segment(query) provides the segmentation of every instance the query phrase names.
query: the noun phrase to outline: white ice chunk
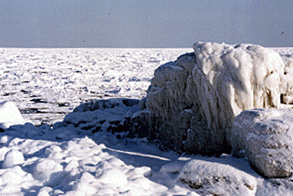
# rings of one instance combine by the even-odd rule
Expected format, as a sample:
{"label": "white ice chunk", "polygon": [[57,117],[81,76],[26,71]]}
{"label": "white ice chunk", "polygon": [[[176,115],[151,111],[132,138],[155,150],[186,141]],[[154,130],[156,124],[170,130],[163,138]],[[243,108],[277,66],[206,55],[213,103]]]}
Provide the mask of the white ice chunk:
{"label": "white ice chunk", "polygon": [[0,128],[7,128],[11,126],[11,125],[24,124],[25,122],[25,121],[22,116],[20,112],[17,107],[16,107],[14,103],[6,101],[0,103]]}
{"label": "white ice chunk", "polygon": [[7,152],[4,159],[2,166],[2,168],[7,168],[22,164],[24,161],[24,157],[22,153],[23,152],[21,152],[17,150],[11,150]]}

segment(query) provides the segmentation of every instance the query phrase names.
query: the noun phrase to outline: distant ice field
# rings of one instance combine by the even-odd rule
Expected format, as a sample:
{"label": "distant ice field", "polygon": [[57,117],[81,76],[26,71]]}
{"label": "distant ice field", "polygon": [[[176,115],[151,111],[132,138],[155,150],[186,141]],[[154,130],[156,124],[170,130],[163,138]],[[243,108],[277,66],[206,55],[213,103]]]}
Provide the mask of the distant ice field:
{"label": "distant ice field", "polygon": [[5,101],[11,101],[15,103],[22,113],[24,118],[32,121],[35,125],[46,124],[52,125],[57,121],[62,121],[65,115],[72,111],[75,107],[88,100],[114,97],[141,98],[145,96],[155,69],[160,65],[170,61],[174,61],[180,55],[189,52],[193,52],[192,48],[156,49],[120,49],[106,48],[84,49],[71,48],[67,49],[38,49],[16,48],[0,48],[0,102]]}

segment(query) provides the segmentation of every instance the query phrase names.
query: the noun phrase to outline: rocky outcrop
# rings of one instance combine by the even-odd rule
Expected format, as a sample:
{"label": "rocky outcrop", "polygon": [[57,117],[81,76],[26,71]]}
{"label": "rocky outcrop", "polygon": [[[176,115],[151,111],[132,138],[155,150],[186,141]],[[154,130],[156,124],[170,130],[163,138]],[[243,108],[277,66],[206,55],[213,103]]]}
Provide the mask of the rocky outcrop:
{"label": "rocky outcrop", "polygon": [[233,152],[235,156],[245,157],[246,156],[251,164],[265,177],[288,177],[292,175],[293,171],[293,109],[255,109],[253,110],[248,110],[243,112],[235,118],[231,137]]}
{"label": "rocky outcrop", "polygon": [[159,67],[155,72],[146,99],[146,106],[149,111],[150,138],[157,138],[163,141],[166,146],[179,151],[183,150],[192,153],[207,154],[211,155],[231,150],[231,143],[230,139],[234,118],[240,113],[245,110],[256,108],[279,108],[281,101],[281,94],[285,99],[287,90],[291,88],[287,83],[285,65],[279,54],[269,49],[260,46],[248,44],[234,45],[199,42],[193,45],[195,53],[186,54],[179,57],[176,61],[165,64]]}

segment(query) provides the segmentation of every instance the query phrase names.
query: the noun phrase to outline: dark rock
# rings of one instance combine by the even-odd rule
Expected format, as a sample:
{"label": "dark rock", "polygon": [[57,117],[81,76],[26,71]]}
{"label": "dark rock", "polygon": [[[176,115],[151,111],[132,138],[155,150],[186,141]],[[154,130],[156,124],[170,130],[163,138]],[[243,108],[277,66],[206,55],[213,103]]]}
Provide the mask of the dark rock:
{"label": "dark rock", "polygon": [[101,126],[96,126],[92,131],[92,133],[95,133],[100,131],[101,130]]}

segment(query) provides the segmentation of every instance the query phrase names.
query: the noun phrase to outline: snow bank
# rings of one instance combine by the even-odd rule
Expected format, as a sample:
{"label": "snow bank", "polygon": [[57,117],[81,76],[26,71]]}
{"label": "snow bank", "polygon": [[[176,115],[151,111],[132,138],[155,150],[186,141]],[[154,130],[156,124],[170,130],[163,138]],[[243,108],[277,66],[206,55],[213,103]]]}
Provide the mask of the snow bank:
{"label": "snow bank", "polygon": [[230,136],[234,118],[242,111],[255,108],[279,108],[281,103],[280,95],[285,95],[290,88],[287,84],[288,77],[285,77],[285,65],[280,55],[272,50],[255,45],[248,44],[232,45],[213,43],[208,43],[199,42],[193,45],[195,53],[186,54],[179,57],[177,61],[168,63],[161,66],[156,70],[147,96],[146,105],[150,112],[150,123],[151,137],[163,140],[167,146],[177,150],[183,150],[194,153],[207,154],[212,154],[231,150],[231,145]]}
{"label": "snow bank", "polygon": [[232,140],[233,154],[237,156],[246,156],[252,165],[255,166],[260,173],[266,177],[288,177],[292,175],[293,171],[293,158],[292,154],[293,148],[292,142],[293,134],[293,109],[255,109],[253,110],[248,110],[243,112],[235,118],[233,131],[232,134]]}

